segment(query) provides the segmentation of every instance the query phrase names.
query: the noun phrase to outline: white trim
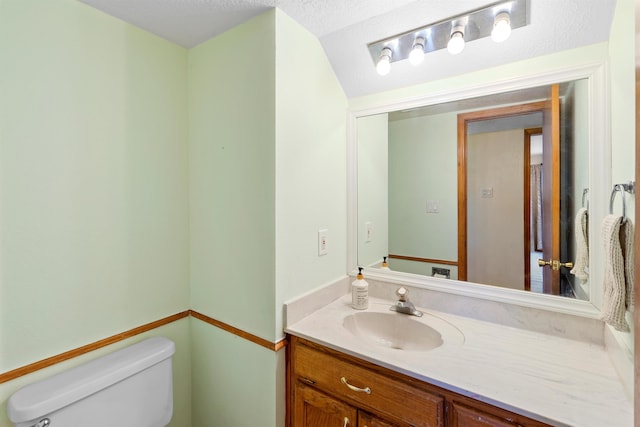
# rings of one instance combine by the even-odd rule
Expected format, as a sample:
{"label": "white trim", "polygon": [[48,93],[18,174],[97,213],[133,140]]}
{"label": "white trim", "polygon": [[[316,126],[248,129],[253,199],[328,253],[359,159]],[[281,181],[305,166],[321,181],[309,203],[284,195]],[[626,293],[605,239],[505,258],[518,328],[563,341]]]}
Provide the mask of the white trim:
{"label": "white trim", "polygon": [[[349,109],[347,118],[348,180],[348,238],[347,271],[355,274],[357,261],[357,118],[377,114],[504,92],[585,78],[589,79],[590,100],[589,113],[590,122],[589,135],[590,211],[598,213],[590,223],[590,235],[594,240],[592,260],[602,260],[598,242],[600,219],[605,214],[611,181],[611,158],[609,89],[606,78],[608,63],[601,61],[595,61],[539,73],[520,76],[495,82],[403,98],[390,102],[373,103],[367,107]],[[452,280],[446,280],[406,273],[369,269],[367,276],[379,280],[461,295],[591,318],[599,318],[600,297],[603,269],[602,262],[591,262],[590,271],[590,301],[581,301],[547,295],[533,294],[515,290]]]}
{"label": "white trim", "polygon": [[347,272],[355,270],[358,264],[357,255],[357,250],[358,238],[357,234],[358,226],[358,215],[357,180],[358,176],[357,171],[357,125],[356,121],[357,117],[347,111],[347,210]]}
{"label": "white trim", "polygon": [[608,63],[595,70],[591,79],[589,88],[591,100],[589,111],[590,162],[589,167],[589,234],[591,241],[589,245],[590,255],[590,290],[589,294],[591,303],[600,310],[602,306],[602,292],[601,288],[604,277],[604,250],[601,240],[600,228],[604,217],[608,212],[608,202],[612,186],[612,151],[610,125],[611,117],[609,78],[609,68]]}

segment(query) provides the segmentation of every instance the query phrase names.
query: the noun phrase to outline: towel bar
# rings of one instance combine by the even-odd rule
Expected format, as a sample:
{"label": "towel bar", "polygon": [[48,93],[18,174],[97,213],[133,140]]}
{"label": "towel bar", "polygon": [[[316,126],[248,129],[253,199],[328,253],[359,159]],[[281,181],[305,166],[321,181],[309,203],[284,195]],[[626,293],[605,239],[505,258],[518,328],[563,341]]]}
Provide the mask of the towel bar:
{"label": "towel bar", "polygon": [[631,181],[627,183],[615,184],[612,191],[610,199],[609,213],[613,215],[613,207],[615,199],[616,193],[620,192],[622,196],[622,217],[625,222],[627,218],[626,213],[626,193],[635,194],[635,182]]}

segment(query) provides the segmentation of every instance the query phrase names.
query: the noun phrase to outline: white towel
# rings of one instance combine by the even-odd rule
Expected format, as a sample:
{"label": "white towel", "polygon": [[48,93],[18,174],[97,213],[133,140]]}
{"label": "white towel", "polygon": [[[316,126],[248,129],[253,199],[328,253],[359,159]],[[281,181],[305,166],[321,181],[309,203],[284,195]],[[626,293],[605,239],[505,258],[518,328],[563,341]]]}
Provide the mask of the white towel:
{"label": "white towel", "polygon": [[588,212],[585,208],[581,208],[577,212],[574,225],[576,242],[576,257],[573,269],[569,272],[580,279],[582,283],[587,283],[589,276],[589,259],[588,236]]}
{"label": "white towel", "polygon": [[622,248],[620,242],[620,236],[622,217],[613,215],[606,215],[603,221],[602,228],[602,236],[604,245],[605,267],[604,272],[602,320],[609,324],[619,331],[630,331],[629,326],[625,318],[627,293],[625,281],[625,265]]}
{"label": "white towel", "polygon": [[628,310],[632,311],[634,307],[634,226],[631,220],[627,219],[622,222],[620,232],[620,241],[624,263],[625,289],[626,293],[625,297],[626,307]]}

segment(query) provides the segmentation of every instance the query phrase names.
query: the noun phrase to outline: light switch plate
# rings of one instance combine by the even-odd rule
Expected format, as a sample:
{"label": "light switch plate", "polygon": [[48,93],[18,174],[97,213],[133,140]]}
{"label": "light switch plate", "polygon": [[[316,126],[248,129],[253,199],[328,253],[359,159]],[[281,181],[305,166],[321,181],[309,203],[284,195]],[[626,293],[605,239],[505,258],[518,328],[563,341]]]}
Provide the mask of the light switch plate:
{"label": "light switch plate", "polygon": [[328,254],[328,229],[320,229],[322,230],[318,230],[318,256],[322,256]]}
{"label": "light switch plate", "polygon": [[372,222],[369,221],[365,223],[365,243],[371,242],[373,239],[374,227]]}
{"label": "light switch plate", "polygon": [[426,212],[429,213],[439,213],[439,205],[438,201],[432,200],[427,200],[426,205]]}

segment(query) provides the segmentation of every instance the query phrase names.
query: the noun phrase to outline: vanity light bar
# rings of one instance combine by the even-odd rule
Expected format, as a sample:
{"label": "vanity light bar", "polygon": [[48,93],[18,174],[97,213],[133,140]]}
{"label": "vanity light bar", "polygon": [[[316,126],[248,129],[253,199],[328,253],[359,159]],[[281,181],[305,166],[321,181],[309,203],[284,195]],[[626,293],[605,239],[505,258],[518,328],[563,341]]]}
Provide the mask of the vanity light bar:
{"label": "vanity light bar", "polygon": [[[461,50],[465,43],[478,39],[491,36],[497,41],[501,41],[511,33],[504,27],[509,25],[511,30],[528,25],[528,0],[511,0],[497,3],[454,17],[435,23],[431,24],[369,44],[368,48],[375,66],[382,60],[389,64],[395,62],[417,57],[415,50],[417,46],[423,45],[424,54],[446,48],[456,53],[456,47]],[[453,48],[451,43],[452,37],[455,37]],[[414,59],[412,63],[422,62]],[[493,29],[499,26],[499,32]],[[388,74],[387,64],[385,70]]]}

